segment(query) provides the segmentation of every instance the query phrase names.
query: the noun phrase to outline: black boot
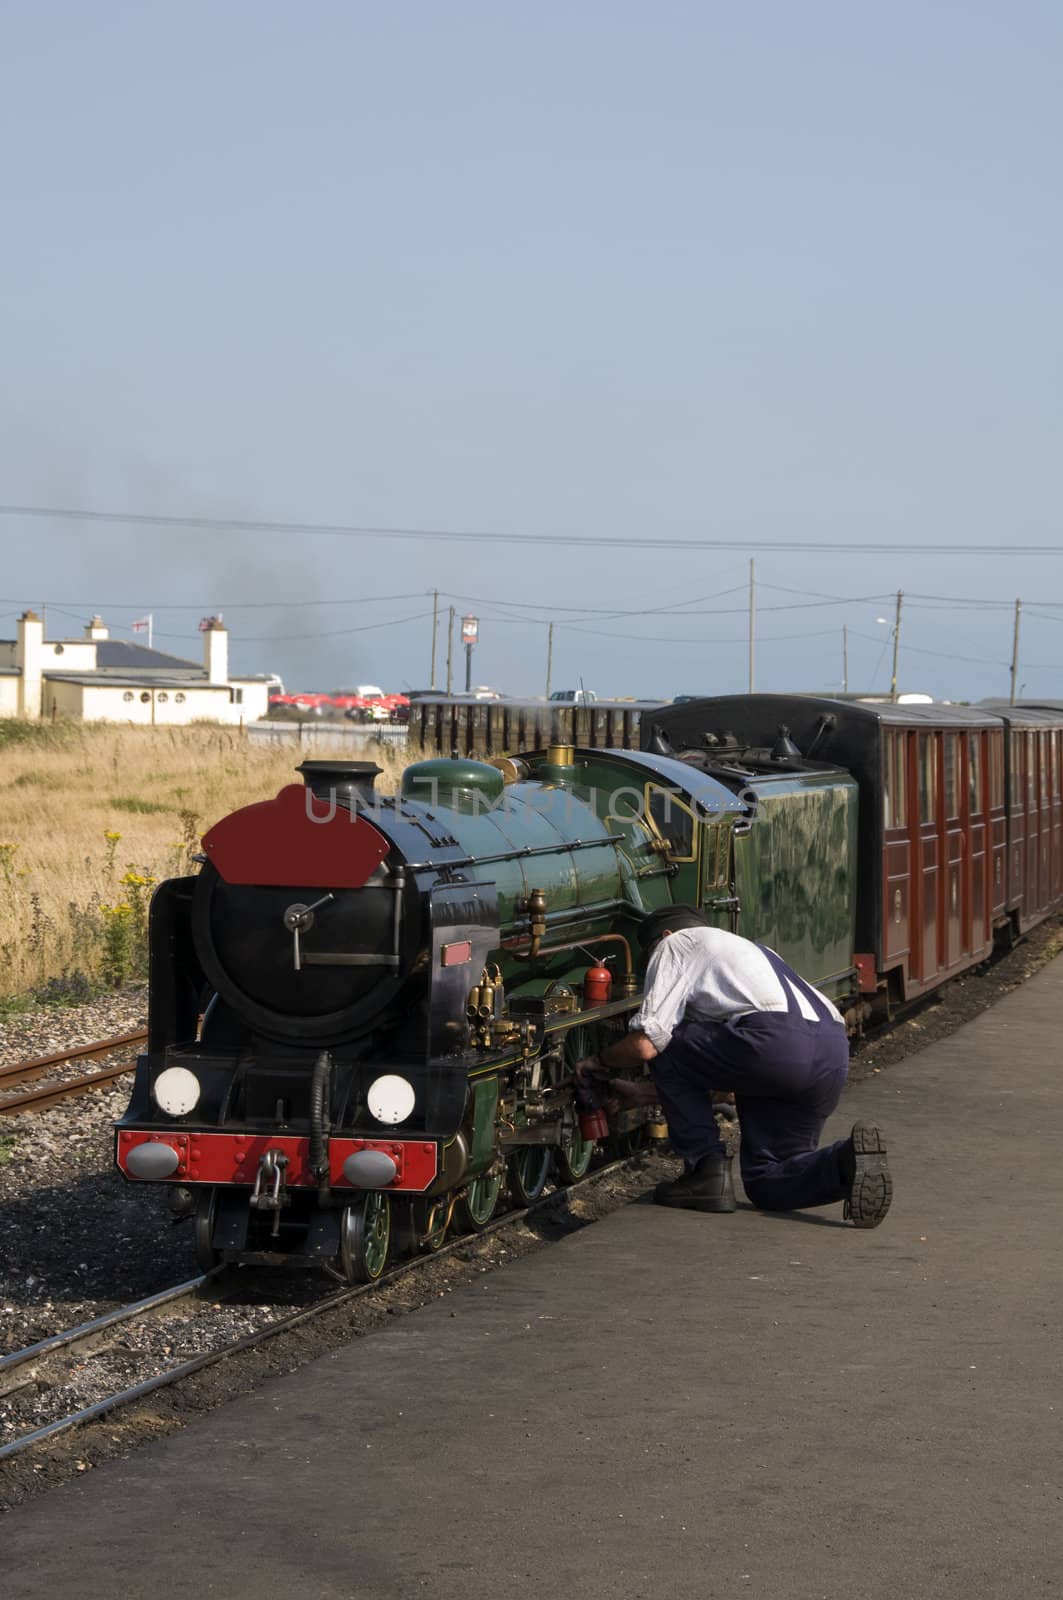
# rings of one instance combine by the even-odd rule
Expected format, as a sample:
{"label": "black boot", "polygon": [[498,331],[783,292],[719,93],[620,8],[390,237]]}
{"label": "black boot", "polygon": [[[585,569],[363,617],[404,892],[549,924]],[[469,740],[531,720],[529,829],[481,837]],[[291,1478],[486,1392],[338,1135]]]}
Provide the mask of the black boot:
{"label": "black boot", "polygon": [[857,1228],[868,1229],[878,1226],[887,1214],[892,1200],[892,1181],[888,1167],[885,1136],[875,1124],[857,1122],[853,1127],[850,1138],[840,1153],[842,1174],[849,1190],[843,1214]]}
{"label": "black boot", "polygon": [[656,1204],[716,1213],[733,1213],[736,1209],[730,1157],[709,1156],[702,1159],[695,1168],[674,1181],[658,1185],[655,1194]]}

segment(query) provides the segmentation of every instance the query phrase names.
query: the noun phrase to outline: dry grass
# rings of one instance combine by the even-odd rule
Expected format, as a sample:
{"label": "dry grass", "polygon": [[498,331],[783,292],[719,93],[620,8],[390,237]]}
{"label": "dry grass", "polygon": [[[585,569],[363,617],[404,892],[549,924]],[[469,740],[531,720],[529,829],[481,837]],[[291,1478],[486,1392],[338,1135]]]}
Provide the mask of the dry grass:
{"label": "dry grass", "polygon": [[[117,980],[144,971],[143,917],[152,881],[186,871],[201,836],[217,819],[240,805],[271,796],[287,782],[299,781],[293,767],[314,750],[253,746],[241,731],[206,725],[172,730],[69,723],[38,727],[0,722],[0,998],[50,989],[76,997],[89,984]],[[385,772],[379,786],[393,788],[406,759],[402,754],[373,752]]]}

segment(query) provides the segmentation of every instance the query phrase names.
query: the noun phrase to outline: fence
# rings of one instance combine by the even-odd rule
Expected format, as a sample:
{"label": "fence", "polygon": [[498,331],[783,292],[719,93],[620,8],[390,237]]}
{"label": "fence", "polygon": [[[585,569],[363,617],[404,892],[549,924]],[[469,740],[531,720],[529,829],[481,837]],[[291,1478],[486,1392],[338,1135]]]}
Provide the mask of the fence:
{"label": "fence", "polygon": [[426,753],[475,757],[495,756],[542,749],[555,742],[585,747],[639,749],[641,716],[657,708],[658,702],[600,702],[589,705],[565,705],[546,702],[486,701],[475,702],[425,698],[414,701],[410,708],[409,736],[411,744],[422,747]]}
{"label": "fence", "polygon": [[263,720],[247,724],[247,733],[253,743],[281,746],[290,745],[303,749],[313,749],[347,753],[354,757],[373,744],[386,744],[400,749],[406,745],[408,733],[406,724],[392,723],[354,724],[316,720],[292,722]]}

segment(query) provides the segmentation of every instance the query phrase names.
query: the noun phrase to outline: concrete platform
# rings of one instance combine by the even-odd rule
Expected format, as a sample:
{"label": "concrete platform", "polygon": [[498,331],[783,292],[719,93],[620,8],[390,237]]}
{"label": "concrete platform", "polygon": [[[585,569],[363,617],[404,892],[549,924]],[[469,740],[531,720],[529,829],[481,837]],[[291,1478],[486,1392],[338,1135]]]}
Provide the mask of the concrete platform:
{"label": "concrete platform", "polygon": [[638,1205],[204,1419],[177,1435],[12,1513],[2,1522],[0,1571],[7,1598],[225,1595],[228,1600],[297,1594],[313,1599],[498,1596],[793,1600],[946,1599],[1056,1596],[1062,1583],[1063,1242],[1063,960],[944,1043],[848,1092],[834,1133],[858,1115],[879,1117],[891,1135],[897,1199],[882,1229],[862,1233],[841,1225],[840,1209],[791,1217],[701,1217]]}

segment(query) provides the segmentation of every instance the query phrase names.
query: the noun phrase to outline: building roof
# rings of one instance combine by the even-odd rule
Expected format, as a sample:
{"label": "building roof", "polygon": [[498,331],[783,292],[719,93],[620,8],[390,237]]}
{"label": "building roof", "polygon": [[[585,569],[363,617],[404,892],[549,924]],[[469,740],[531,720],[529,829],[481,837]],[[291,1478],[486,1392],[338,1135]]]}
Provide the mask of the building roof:
{"label": "building roof", "polygon": [[204,674],[204,668],[200,663],[168,654],[132,642],[110,639],[97,641],[97,668],[102,669],[121,669],[132,671],[166,669],[172,672],[183,671]]}
{"label": "building roof", "polygon": [[42,675],[45,680],[64,682],[101,689],[172,689],[185,692],[194,691],[229,692],[229,682],[212,683],[204,676],[195,677],[168,675],[157,672],[147,672],[136,674],[122,674],[117,672],[73,673],[45,671]]}

